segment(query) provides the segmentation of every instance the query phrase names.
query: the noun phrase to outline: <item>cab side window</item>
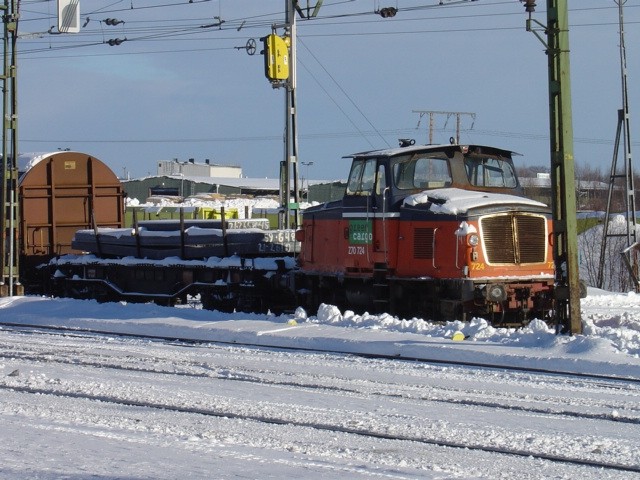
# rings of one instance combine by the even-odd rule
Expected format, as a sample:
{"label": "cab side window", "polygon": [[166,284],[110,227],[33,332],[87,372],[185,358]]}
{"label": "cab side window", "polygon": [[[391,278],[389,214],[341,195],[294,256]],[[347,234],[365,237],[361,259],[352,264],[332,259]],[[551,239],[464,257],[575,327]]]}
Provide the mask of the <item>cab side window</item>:
{"label": "cab side window", "polygon": [[352,164],[347,185],[346,194],[351,195],[357,194],[359,190],[364,162],[357,160]]}
{"label": "cab side window", "polygon": [[387,186],[385,169],[384,165],[379,165],[378,170],[376,182],[376,195],[380,195],[384,194],[384,192]]}
{"label": "cab side window", "polygon": [[346,191],[347,195],[369,195],[373,193],[376,176],[376,159],[369,159],[367,160],[356,160],[353,162]]}

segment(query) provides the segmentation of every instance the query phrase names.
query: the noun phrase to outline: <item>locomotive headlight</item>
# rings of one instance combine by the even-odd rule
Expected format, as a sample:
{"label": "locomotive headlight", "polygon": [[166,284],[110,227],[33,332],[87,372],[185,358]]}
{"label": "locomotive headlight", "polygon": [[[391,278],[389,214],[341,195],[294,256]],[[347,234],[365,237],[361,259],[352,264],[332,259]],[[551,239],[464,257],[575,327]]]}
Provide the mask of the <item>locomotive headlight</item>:
{"label": "locomotive headlight", "polygon": [[477,234],[473,233],[474,234],[470,234],[467,239],[468,243],[469,246],[476,247],[479,243],[479,237]]}

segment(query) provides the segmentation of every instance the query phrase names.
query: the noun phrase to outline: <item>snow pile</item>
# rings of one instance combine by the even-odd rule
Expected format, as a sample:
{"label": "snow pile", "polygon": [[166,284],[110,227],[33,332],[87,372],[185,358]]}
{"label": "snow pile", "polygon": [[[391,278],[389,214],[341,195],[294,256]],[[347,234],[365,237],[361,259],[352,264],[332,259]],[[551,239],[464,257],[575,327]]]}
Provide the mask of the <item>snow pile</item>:
{"label": "snow pile", "polygon": [[305,311],[299,308],[295,316],[298,323],[307,322],[333,326],[390,332],[419,334],[429,338],[452,339],[457,332],[461,332],[467,341],[491,343],[509,346],[542,349],[560,349],[570,353],[597,353],[606,350],[612,353],[629,355],[635,358],[640,358],[640,296],[633,293],[614,295],[590,288],[590,295],[582,301],[583,336],[559,336],[553,327],[539,319],[535,319],[526,326],[519,328],[501,328],[491,326],[485,319],[475,318],[468,322],[452,321],[441,324],[418,318],[406,319],[399,319],[388,314],[374,315],[367,313],[360,315],[348,310],[343,313],[334,305],[321,304],[316,317],[308,317]]}
{"label": "snow pile", "polygon": [[636,358],[640,358],[640,314],[637,310],[640,303],[640,296],[632,292],[625,294],[604,295],[598,296],[591,295],[581,301],[582,307],[589,315],[583,315],[583,334],[588,337],[606,340],[615,351],[630,355]]}
{"label": "snow pile", "polygon": [[235,209],[239,212],[244,211],[247,206],[251,210],[277,210],[279,207],[279,203],[276,199],[269,197],[247,198],[228,198],[224,199],[220,198],[216,199],[208,199],[200,197],[189,197],[184,200],[183,204],[186,206],[199,207],[205,207],[217,209],[224,207],[226,210]]}
{"label": "snow pile", "polygon": [[[606,251],[604,257],[603,284],[599,287],[609,291],[624,292],[634,289],[627,269],[623,263],[621,252],[627,248],[627,233],[628,223],[624,215],[611,215],[608,227],[609,234],[614,235],[607,239]],[[598,277],[604,228],[604,224],[598,224],[578,236],[580,278],[591,286],[598,286]]]}
{"label": "snow pile", "polygon": [[[142,203],[137,199],[133,198],[126,198],[125,205],[129,208],[142,208],[148,213],[158,213],[163,210],[168,209],[183,209],[190,212],[197,208],[211,209],[219,212],[223,208],[228,212],[233,212],[237,213],[237,218],[244,219],[247,209],[250,218],[267,214],[277,214],[280,210],[280,201],[272,197],[254,197],[248,198],[241,197],[217,198],[200,195],[196,195],[182,200],[176,197],[154,197],[146,202]],[[300,209],[304,210],[309,207],[318,204],[318,202],[300,202]]]}

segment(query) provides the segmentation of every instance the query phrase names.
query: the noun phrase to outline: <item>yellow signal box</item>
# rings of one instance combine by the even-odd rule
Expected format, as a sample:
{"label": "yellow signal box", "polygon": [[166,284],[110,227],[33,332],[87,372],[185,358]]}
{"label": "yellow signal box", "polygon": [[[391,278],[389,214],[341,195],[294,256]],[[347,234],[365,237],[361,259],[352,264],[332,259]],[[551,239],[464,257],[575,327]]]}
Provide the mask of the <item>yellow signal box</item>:
{"label": "yellow signal box", "polygon": [[285,80],[289,78],[289,65],[288,38],[283,38],[275,34],[271,34],[262,38],[264,44],[265,76],[272,81]]}

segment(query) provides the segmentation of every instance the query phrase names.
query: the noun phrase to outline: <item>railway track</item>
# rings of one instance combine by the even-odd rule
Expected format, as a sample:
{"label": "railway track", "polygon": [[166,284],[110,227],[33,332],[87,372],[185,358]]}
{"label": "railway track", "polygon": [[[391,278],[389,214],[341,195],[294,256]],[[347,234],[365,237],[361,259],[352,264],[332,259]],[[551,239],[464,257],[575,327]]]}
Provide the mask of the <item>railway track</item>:
{"label": "railway track", "polygon": [[571,372],[543,368],[502,365],[465,361],[443,360],[401,355],[394,355],[348,352],[324,349],[320,350],[313,348],[282,346],[275,347],[259,343],[240,342],[236,341],[230,342],[219,340],[201,340],[185,338],[174,336],[150,335],[135,333],[127,333],[85,328],[70,328],[62,326],[51,326],[22,323],[0,322],[0,327],[9,331],[33,333],[57,334],[65,336],[77,336],[81,338],[96,336],[101,336],[136,339],[175,345],[184,347],[208,345],[226,345],[284,350],[289,351],[327,353],[375,359],[399,360],[418,363],[474,367],[519,372],[524,372],[566,376],[570,377],[628,383],[640,385],[640,378],[589,373]]}
{"label": "railway track", "polygon": [[477,444],[473,444],[409,435],[397,435],[328,423],[308,422],[282,419],[259,415],[238,414],[224,410],[220,410],[190,407],[181,407],[177,405],[144,401],[123,400],[118,398],[80,393],[61,393],[50,390],[24,387],[10,387],[2,385],[0,388],[22,393],[41,395],[51,395],[59,397],[68,397],[130,407],[138,407],[162,410],[164,412],[170,412],[186,414],[193,414],[205,416],[256,422],[269,425],[286,425],[292,427],[300,427],[335,433],[339,433],[392,441],[417,443],[441,447],[445,447],[529,458],[573,465],[585,466],[599,469],[626,472],[640,473],[640,466],[588,460],[557,455],[537,453],[523,449],[503,448]]}
{"label": "railway track", "polygon": [[[428,445],[438,448],[453,448],[606,469],[613,472],[640,472],[635,456],[621,462],[612,456],[596,459],[565,453],[549,453],[532,439],[547,427],[560,423],[589,422],[597,431],[613,431],[619,428],[637,430],[640,416],[640,387],[632,382],[609,379],[492,370],[476,367],[433,364],[320,353],[218,345],[200,345],[155,339],[59,333],[55,335],[37,330],[21,331],[4,332],[11,337],[9,341],[0,340],[5,363],[30,366],[34,373],[2,377],[0,384],[3,391],[27,395],[36,395],[138,408],[296,428],[395,442]],[[481,421],[472,427],[474,416],[494,415],[498,410],[513,422],[522,417],[519,428],[505,428],[499,441],[487,434],[501,429]],[[258,407],[243,399],[243,392],[257,390],[277,400]],[[546,442],[577,444],[579,440],[566,433],[546,434]],[[442,410],[452,410],[452,417],[461,416],[452,430],[453,419],[443,422],[438,413]],[[42,380],[39,371],[62,370],[65,374]],[[478,428],[477,434],[466,433],[462,442],[453,430]],[[535,433],[528,432],[522,425],[528,421],[540,423]],[[330,406],[338,400],[349,409],[340,412]],[[571,399],[564,398],[561,390],[571,385]],[[217,394],[220,390],[237,392],[227,397]],[[106,372],[111,380],[106,383],[98,378]],[[374,422],[369,416],[377,410]],[[544,394],[537,390],[544,384]],[[559,395],[550,395],[556,388]],[[476,413],[465,417],[467,411]]]}
{"label": "railway track", "polygon": [[[281,378],[277,374],[265,375],[265,370],[246,369],[220,372],[201,362],[189,361],[180,362],[180,366],[172,365],[157,365],[157,358],[143,358],[134,365],[110,362],[90,351],[84,351],[79,359],[75,353],[52,354],[35,349],[33,352],[20,351],[11,353],[11,360],[25,362],[44,362],[163,375],[171,375],[207,379],[221,379],[226,381],[262,384],[311,390],[316,389],[327,390],[344,394],[359,394],[360,390],[352,387],[343,379],[331,378],[331,384],[319,383],[317,377],[308,376],[303,372],[297,372],[295,379]],[[482,407],[533,414],[554,415],[560,417],[572,417],[578,419],[592,419],[640,425],[640,403],[636,411],[619,413],[603,412],[592,413],[551,406],[536,406],[516,404],[507,404],[497,399],[491,400],[475,398],[459,398],[457,389],[448,388],[432,388],[427,396],[406,386],[396,384],[391,391],[375,391],[376,396],[407,400],[416,400],[473,407]],[[638,396],[640,402],[640,386],[624,385],[618,378],[607,381],[600,378],[594,379],[586,375],[566,374],[566,377],[577,377],[590,382],[582,387],[611,389],[622,394],[629,392]],[[171,340],[170,345],[183,347],[192,346],[194,342],[182,343]],[[8,352],[12,351],[10,346],[0,343],[0,348]],[[502,368],[503,371],[520,371],[520,369]],[[72,335],[77,338],[91,338],[86,335]],[[469,366],[450,362],[450,366]],[[348,353],[337,353],[337,355],[352,356]],[[553,399],[548,399],[553,406],[557,402]],[[147,336],[136,338],[148,340]],[[373,381],[369,388],[376,387]],[[553,374],[560,377],[560,371]],[[518,398],[510,398],[513,403]]]}

